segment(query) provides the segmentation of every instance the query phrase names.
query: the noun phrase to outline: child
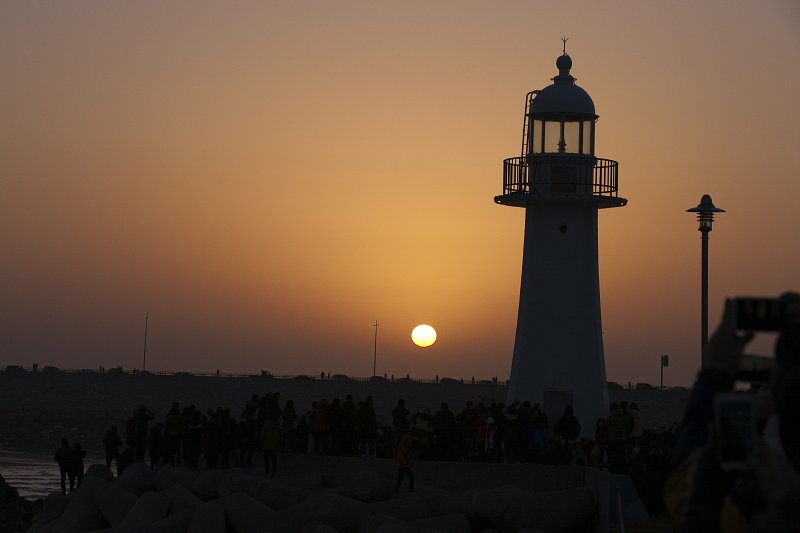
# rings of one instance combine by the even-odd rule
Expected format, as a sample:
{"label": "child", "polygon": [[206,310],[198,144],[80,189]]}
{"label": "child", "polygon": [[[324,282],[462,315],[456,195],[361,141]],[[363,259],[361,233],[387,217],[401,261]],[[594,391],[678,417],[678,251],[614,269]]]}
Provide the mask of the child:
{"label": "child", "polygon": [[395,496],[399,496],[400,487],[405,476],[409,477],[409,493],[414,494],[414,476],[411,470],[412,458],[412,436],[408,433],[404,433],[401,438],[397,453],[398,476],[395,489]]}

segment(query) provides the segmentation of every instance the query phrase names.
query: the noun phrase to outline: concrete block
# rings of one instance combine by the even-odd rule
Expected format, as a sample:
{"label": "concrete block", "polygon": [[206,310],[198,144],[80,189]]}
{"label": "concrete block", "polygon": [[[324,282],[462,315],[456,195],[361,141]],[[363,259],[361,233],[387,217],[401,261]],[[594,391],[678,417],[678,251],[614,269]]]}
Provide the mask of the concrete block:
{"label": "concrete block", "polygon": [[146,530],[147,533],[186,533],[191,523],[194,511],[194,508],[189,508],[170,515],[150,525]]}
{"label": "concrete block", "polygon": [[107,522],[113,527],[119,526],[131,509],[135,506],[139,499],[138,497],[118,485],[110,482],[103,490],[97,491],[94,495],[94,502],[97,507]]}
{"label": "concrete block", "polygon": [[472,530],[469,522],[465,515],[460,513],[454,513],[412,521],[409,524],[421,533],[435,532],[450,533],[471,533]]}
{"label": "concrete block", "polygon": [[362,521],[356,533],[417,533],[417,529],[409,523],[394,517],[383,515],[374,515],[368,517]]}
{"label": "concrete block", "polygon": [[367,504],[333,493],[315,492],[310,495],[305,502],[312,510],[313,518],[322,523],[333,527],[342,532],[356,531],[360,522],[370,515]]}
{"label": "concrete block", "polygon": [[414,494],[414,495],[397,498],[393,498],[375,503],[371,503],[366,506],[370,515],[380,515],[397,518],[403,520],[418,520],[430,516],[428,506],[424,498]]}
{"label": "concrete block", "polygon": [[179,513],[180,512],[189,509],[193,512],[194,508],[203,502],[187,489],[179,484],[175,484],[159,492],[163,496],[167,497],[170,501],[169,514]]}
{"label": "concrete block", "polygon": [[45,497],[43,505],[43,514],[50,520],[56,519],[62,515],[68,504],[68,498],[60,492],[53,492]]}
{"label": "concrete block", "polygon": [[418,497],[423,499],[428,509],[429,516],[436,516],[456,513],[465,515],[469,521],[474,531],[478,531],[489,528],[494,527],[492,523],[481,513],[474,507],[473,503],[475,490],[453,492],[441,489],[428,487],[423,487],[418,491],[414,497]]}
{"label": "concrete block", "polygon": [[219,490],[220,482],[225,474],[223,471],[217,470],[208,470],[201,473],[199,477],[195,478],[196,483],[192,489],[190,489],[197,497],[204,501],[209,501],[217,499],[219,496]]}
{"label": "concrete block", "polygon": [[473,496],[473,503],[476,510],[485,516],[502,532],[515,532],[522,528],[542,529],[550,533],[566,531],[593,531],[598,514],[597,509],[588,489],[577,488],[537,493],[530,493],[514,487],[505,486],[485,491],[476,491]]}
{"label": "concrete block", "polygon": [[300,533],[340,533],[339,531],[332,527],[328,525],[324,524],[314,524],[313,528],[308,529],[304,528],[304,530]]}
{"label": "concrete block", "polygon": [[231,524],[237,533],[262,533],[271,521],[276,512],[251,496],[243,492],[237,492],[222,498],[223,505],[228,522]]}
{"label": "concrete block", "polygon": [[366,470],[358,473],[351,479],[345,487],[345,492],[355,499],[364,502],[375,502],[389,499],[393,496],[395,481],[387,476],[383,474],[370,470]]}
{"label": "concrete block", "polygon": [[85,478],[80,488],[71,494],[67,499],[67,505],[60,517],[45,524],[36,531],[59,533],[79,533],[107,527],[108,524],[94,502],[94,493],[109,485],[109,483],[96,477]]}
{"label": "concrete block", "polygon": [[85,473],[85,477],[98,477],[106,481],[112,481],[114,478],[113,472],[107,467],[103,464],[97,464],[97,463],[89,466]]}
{"label": "concrete block", "polygon": [[144,463],[136,462],[126,468],[123,472],[114,482],[114,483],[135,495],[140,496],[147,491],[151,491],[156,489],[156,473]]}
{"label": "concrete block", "polygon": [[325,488],[322,475],[317,472],[303,472],[280,477],[278,478],[281,483],[290,487],[311,491],[319,490]]}
{"label": "concrete block", "polygon": [[308,490],[292,486],[286,485],[281,482],[272,480],[264,480],[257,485],[252,494],[254,498],[260,501],[272,509],[278,511],[286,509],[303,501],[309,494]]}
{"label": "concrete block", "polygon": [[243,492],[251,496],[256,488],[264,479],[263,477],[250,475],[246,470],[240,469],[240,472],[225,472],[219,481],[218,489],[219,497],[224,497],[237,492]]}
{"label": "concrete block", "polygon": [[168,497],[154,492],[146,492],[139,499],[124,519],[119,528],[132,531],[139,531],[167,516],[170,508],[170,501]]}
{"label": "concrete block", "polygon": [[156,489],[161,492],[170,486],[179,485],[191,491],[193,487],[199,483],[198,479],[201,474],[199,472],[182,467],[175,467],[164,464],[156,473]]}
{"label": "concrete block", "polygon": [[186,533],[218,533],[226,531],[226,520],[224,508],[221,501],[216,501],[212,502],[207,502],[200,505],[195,508],[191,521]]}

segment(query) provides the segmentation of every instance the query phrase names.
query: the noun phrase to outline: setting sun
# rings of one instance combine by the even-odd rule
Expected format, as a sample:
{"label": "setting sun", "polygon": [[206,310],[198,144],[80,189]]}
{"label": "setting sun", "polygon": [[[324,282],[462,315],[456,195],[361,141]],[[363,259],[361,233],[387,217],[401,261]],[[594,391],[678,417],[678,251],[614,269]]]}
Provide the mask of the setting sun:
{"label": "setting sun", "polygon": [[411,335],[412,340],[418,347],[428,347],[435,343],[437,336],[435,329],[429,325],[421,324],[413,329]]}

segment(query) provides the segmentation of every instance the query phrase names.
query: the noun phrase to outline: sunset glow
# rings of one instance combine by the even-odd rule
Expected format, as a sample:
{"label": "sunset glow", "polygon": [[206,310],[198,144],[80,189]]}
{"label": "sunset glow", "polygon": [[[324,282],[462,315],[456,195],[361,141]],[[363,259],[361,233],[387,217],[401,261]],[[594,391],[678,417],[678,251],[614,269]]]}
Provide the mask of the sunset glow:
{"label": "sunset glow", "polygon": [[[726,295],[772,296],[798,289],[800,180],[794,155],[800,134],[800,4],[791,1],[699,2],[366,2],[88,2],[3,2],[0,6],[0,68],[4,77],[0,131],[0,295],[0,365],[141,368],[145,317],[148,312],[147,369],[164,370],[370,375],[376,351],[382,373],[416,377],[451,375],[509,378],[518,309],[524,211],[495,205],[492,197],[501,193],[503,158],[519,156],[526,92],[549,85],[566,34],[576,82],[591,95],[597,110],[596,153],[619,162],[619,191],[629,206],[604,212],[599,221],[599,264],[605,358],[609,381],[658,383],[660,354],[671,355],[664,383],[689,385],[699,367],[700,237],[694,217],[684,211],[708,192],[725,213],[716,218],[710,244],[710,322],[713,331]],[[407,335],[423,317],[434,317],[447,342],[437,345],[436,357],[421,358]],[[756,354],[772,351],[767,343],[752,347]]]}

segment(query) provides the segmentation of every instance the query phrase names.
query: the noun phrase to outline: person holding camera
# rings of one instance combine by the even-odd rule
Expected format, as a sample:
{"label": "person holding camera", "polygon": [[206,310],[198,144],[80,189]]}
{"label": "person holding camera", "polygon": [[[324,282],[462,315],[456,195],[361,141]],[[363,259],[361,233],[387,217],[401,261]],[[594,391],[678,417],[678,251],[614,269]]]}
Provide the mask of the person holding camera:
{"label": "person holding camera", "polygon": [[[746,395],[738,399],[762,401],[762,420],[748,422],[746,415],[757,411],[741,401],[729,403],[728,412],[738,416],[725,417],[725,404],[721,400],[733,387],[745,347],[754,336],[752,331],[739,331],[744,328],[737,320],[738,300],[726,300],[722,321],[706,346],[706,361],[694,385],[685,416],[677,435],[677,445],[672,469],[664,490],[664,504],[685,532],[800,531],[800,295],[790,293],[782,296],[779,303],[781,309],[780,334],[775,346],[775,359],[767,395]],[[735,429],[747,428],[749,424],[754,428],[751,440],[744,430],[737,434]]]}

